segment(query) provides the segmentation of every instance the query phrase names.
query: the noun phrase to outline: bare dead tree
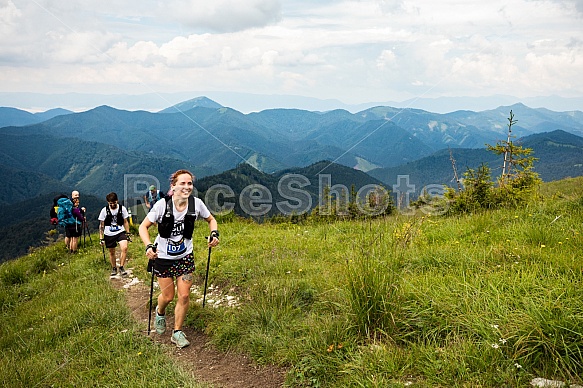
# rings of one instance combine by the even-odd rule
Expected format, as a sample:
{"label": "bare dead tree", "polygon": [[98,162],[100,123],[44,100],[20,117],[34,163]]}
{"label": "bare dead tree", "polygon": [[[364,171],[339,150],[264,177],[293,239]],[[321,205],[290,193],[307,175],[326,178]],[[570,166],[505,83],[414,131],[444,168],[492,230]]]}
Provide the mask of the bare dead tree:
{"label": "bare dead tree", "polygon": [[454,177],[457,183],[458,189],[458,191],[461,191],[461,186],[456,167],[455,161],[451,148],[448,147],[450,155],[450,161],[451,161],[454,174]]}

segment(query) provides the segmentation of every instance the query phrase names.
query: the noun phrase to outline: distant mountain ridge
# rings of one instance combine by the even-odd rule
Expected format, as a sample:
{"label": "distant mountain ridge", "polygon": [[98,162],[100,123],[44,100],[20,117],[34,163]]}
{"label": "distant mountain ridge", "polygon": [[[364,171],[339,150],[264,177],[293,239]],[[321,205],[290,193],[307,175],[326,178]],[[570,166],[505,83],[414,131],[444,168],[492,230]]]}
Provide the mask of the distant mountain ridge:
{"label": "distant mountain ridge", "polygon": [[121,110],[143,110],[157,112],[170,106],[192,98],[192,96],[206,96],[215,101],[220,101],[221,105],[246,113],[257,112],[270,109],[297,109],[323,112],[340,109],[354,113],[376,106],[392,106],[398,108],[420,109],[437,113],[448,113],[460,110],[481,111],[493,109],[499,106],[510,106],[519,102],[534,108],[542,107],[558,112],[583,111],[583,97],[563,97],[555,95],[520,98],[508,95],[464,96],[417,97],[401,101],[389,100],[381,100],[356,103],[346,103],[336,99],[323,99],[298,95],[262,94],[227,91],[215,91],[189,90],[191,91],[169,93],[159,92],[140,94],[100,94],[78,93],[57,93],[49,94],[22,92],[0,92],[0,106],[11,106],[32,111],[46,110],[57,106],[76,111],[87,110],[100,105],[108,105]]}
{"label": "distant mountain ridge", "polygon": [[48,135],[24,133],[4,133],[0,145],[0,180],[11,183],[5,191],[10,193],[0,203],[12,203],[45,193],[64,190],[69,191],[74,188],[88,194],[103,196],[112,191],[124,194],[124,177],[134,175],[148,176],[161,182],[167,191],[169,186],[168,179],[171,173],[180,168],[188,168],[200,176],[216,173],[216,170],[200,168],[182,160],[127,151],[107,144],[85,141],[73,138],[58,138]]}
{"label": "distant mountain ridge", "polygon": [[0,107],[0,127],[13,126],[21,126],[39,123],[57,116],[74,113],[65,109],[58,108],[38,113],[32,113],[19,109],[7,107]]}
{"label": "distant mountain ridge", "polygon": [[[353,114],[343,110],[315,112],[292,109],[275,109],[246,114],[224,107],[205,97],[197,97],[172,106],[163,113],[140,111],[130,112],[102,106],[80,113],[57,110],[46,112],[47,120],[34,124],[0,128],[3,141],[0,146],[1,164],[8,168],[45,174],[48,182],[52,179],[101,195],[110,188],[120,191],[123,173],[142,173],[155,175],[163,182],[172,166],[188,166],[201,178],[247,163],[266,173],[273,173],[291,168],[301,168],[325,159],[364,172],[386,183],[392,182],[397,170],[420,176],[420,182],[446,182],[442,171],[447,171],[446,150],[453,149],[459,166],[476,166],[476,161],[495,162],[484,150],[485,144],[493,144],[506,137],[509,111],[513,111],[517,122],[513,128],[513,137],[524,138],[539,133],[549,133],[551,137],[583,134],[583,113],[578,111],[565,113],[554,112],[547,109],[531,109],[522,104],[481,112],[459,111],[448,114],[438,114],[416,109],[405,109],[379,106]],[[555,151],[536,156],[543,159],[537,164],[545,180],[554,178],[545,169],[561,161],[560,176],[581,174],[570,152],[579,148],[552,148],[546,143],[536,143],[537,148]],[[0,111],[11,117],[19,110],[5,109]],[[577,142],[572,136],[568,142]],[[558,155],[560,160],[550,159]],[[22,114],[30,119],[31,114]]]}
{"label": "distant mountain ridge", "polygon": [[178,113],[185,112],[191,109],[198,107],[208,108],[215,109],[223,108],[223,106],[208,98],[203,96],[176,104],[168,108],[162,110],[157,113]]}
{"label": "distant mountain ridge", "polygon": [[386,107],[375,107],[353,114],[346,111],[315,112],[292,109],[276,109],[247,114],[223,107],[208,98],[200,97],[169,107],[164,114],[141,111],[129,112],[103,106],[83,112],[57,116],[43,122],[22,127],[1,128],[0,133],[15,132],[77,138],[112,145],[124,149],[183,160],[198,166],[222,172],[244,162],[268,173],[291,167],[305,166],[320,160],[330,160],[365,171],[377,168],[388,168],[413,161],[449,147],[480,148],[504,138],[509,112],[513,111],[517,120],[513,133],[519,137],[560,129],[579,136],[583,135],[583,113],[578,111],[566,113],[553,112],[546,109],[531,109],[522,104],[481,112],[460,111],[447,114],[437,114],[421,110]]}
{"label": "distant mountain ridge", "polygon": [[[368,174],[387,184],[389,188],[396,184],[399,176],[406,176],[410,184],[416,186],[413,195],[419,195],[427,185],[446,185],[457,189],[457,183],[455,183],[453,165],[455,164],[457,172],[459,178],[463,178],[463,173],[471,168],[475,170],[482,164],[488,165],[492,172],[492,177],[500,176],[503,159],[484,148],[478,149],[450,148],[438,151],[431,155],[397,167],[381,168],[369,171]],[[521,139],[513,139],[514,144],[534,150],[532,156],[538,159],[534,164],[534,171],[538,173],[543,181],[553,181],[568,177],[583,176],[583,137],[577,136],[561,130],[530,135]]]}
{"label": "distant mountain ridge", "polygon": [[[196,182],[195,186],[200,197],[204,199],[212,188],[228,186],[231,199],[224,201],[231,203],[236,214],[247,217],[252,216],[258,219],[284,213],[277,207],[277,203],[293,203],[289,207],[297,206],[296,214],[307,212],[319,204],[324,187],[333,188],[339,192],[343,191],[348,198],[352,186],[357,191],[368,185],[384,186],[382,182],[361,171],[328,161],[320,161],[309,166],[282,170],[272,174],[266,174],[244,163],[232,169],[216,175],[204,177]],[[253,200],[252,195],[253,189],[258,187],[266,191],[267,197],[256,201],[269,207],[265,214],[255,215],[246,210],[245,202]],[[207,205],[212,207],[208,200]],[[253,206],[247,205],[247,209]]]}

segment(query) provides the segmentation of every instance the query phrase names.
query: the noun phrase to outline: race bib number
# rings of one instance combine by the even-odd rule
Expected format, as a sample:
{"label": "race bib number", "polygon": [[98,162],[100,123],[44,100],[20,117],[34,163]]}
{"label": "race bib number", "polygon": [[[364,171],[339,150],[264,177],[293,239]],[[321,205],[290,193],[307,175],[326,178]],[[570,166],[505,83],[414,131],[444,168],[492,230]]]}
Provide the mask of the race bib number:
{"label": "race bib number", "polygon": [[167,246],[167,254],[170,256],[177,256],[185,252],[186,250],[184,239],[181,239],[180,241],[176,243],[169,240]]}
{"label": "race bib number", "polygon": [[115,232],[120,230],[120,226],[116,225],[112,225],[108,227],[111,232]]}

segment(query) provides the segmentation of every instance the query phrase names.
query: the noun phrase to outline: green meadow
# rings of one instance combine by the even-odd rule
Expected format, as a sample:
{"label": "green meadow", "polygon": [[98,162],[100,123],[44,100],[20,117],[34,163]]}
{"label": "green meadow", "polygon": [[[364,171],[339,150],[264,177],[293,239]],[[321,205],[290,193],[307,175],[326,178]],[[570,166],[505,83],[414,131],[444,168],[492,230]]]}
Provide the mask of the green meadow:
{"label": "green meadow", "polygon": [[[540,199],[519,206],[455,216],[433,216],[420,212],[410,215],[399,212],[377,219],[324,221],[315,219],[258,223],[230,216],[218,217],[222,244],[212,251],[209,282],[221,292],[238,297],[237,307],[202,307],[193,300],[186,325],[207,333],[219,349],[245,353],[261,364],[272,364],[287,367],[286,385],[292,387],[526,387],[536,377],[583,384],[583,195],[583,178],[542,184]],[[62,242],[32,252],[0,266],[0,374],[6,387],[161,387],[200,387],[174,361],[169,350],[145,337],[143,323],[133,321],[122,291],[112,288],[96,236],[78,255],[67,255]],[[197,285],[203,286],[208,252],[204,240],[208,228],[200,223],[195,231]],[[149,284],[143,245],[136,236],[129,252],[134,273]]]}

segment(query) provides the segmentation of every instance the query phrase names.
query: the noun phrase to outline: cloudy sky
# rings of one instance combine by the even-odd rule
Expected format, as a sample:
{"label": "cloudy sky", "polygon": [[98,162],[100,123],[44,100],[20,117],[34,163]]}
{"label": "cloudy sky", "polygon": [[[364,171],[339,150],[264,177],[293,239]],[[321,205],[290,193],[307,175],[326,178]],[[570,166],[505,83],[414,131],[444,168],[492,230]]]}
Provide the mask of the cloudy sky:
{"label": "cloudy sky", "polygon": [[131,94],[159,93],[161,107],[169,106],[162,96],[166,93],[197,91],[220,91],[259,94],[292,95],[339,100],[350,105],[371,101],[401,101],[418,97],[511,95],[521,97],[556,95],[564,97],[583,97],[583,0],[343,0],[74,0],[0,0],[0,92]]}

